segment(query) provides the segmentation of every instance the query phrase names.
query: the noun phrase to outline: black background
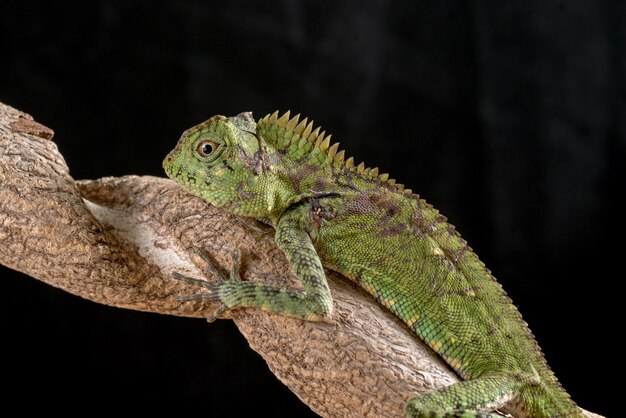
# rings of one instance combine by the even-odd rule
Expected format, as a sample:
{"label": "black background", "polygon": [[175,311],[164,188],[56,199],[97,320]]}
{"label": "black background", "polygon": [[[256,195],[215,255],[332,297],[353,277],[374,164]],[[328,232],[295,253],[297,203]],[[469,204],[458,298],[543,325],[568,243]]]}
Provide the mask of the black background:
{"label": "black background", "polygon": [[[622,361],[621,322],[617,324],[617,283],[623,279],[622,195],[626,187],[626,2],[620,1],[339,1],[209,1],[159,2],[141,1],[37,2],[4,0],[0,5],[0,100],[29,113],[56,132],[55,140],[76,179],[133,174],[163,175],[160,162],[184,129],[217,113],[230,115],[251,109],[257,118],[276,109],[290,109],[312,117],[329,130],[356,159],[376,165],[413,189],[446,214],[498,278],[530,324],[556,374],[581,406],[602,414],[618,413],[609,379]],[[229,320],[215,323],[120,310],[85,301],[1,267],[3,379],[11,388],[2,394],[6,406],[25,396],[52,412],[77,408],[78,398],[99,409],[138,410],[203,407],[204,414],[308,416],[314,415],[274,378]]]}

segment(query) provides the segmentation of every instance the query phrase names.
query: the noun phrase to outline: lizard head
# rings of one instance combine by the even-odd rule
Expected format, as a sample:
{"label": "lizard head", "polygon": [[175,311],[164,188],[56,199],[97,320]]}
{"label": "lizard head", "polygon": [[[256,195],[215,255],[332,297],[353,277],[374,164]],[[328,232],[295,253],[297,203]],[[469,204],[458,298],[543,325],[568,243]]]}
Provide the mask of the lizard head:
{"label": "lizard head", "polygon": [[256,134],[256,124],[250,112],[229,118],[219,115],[185,131],[176,146],[164,159],[163,166],[168,176],[183,185],[186,190],[201,197],[211,204],[228,210],[239,215],[258,217],[270,217],[281,212],[289,205],[289,186],[275,169],[277,161],[270,165],[270,161],[279,158],[273,147]]}

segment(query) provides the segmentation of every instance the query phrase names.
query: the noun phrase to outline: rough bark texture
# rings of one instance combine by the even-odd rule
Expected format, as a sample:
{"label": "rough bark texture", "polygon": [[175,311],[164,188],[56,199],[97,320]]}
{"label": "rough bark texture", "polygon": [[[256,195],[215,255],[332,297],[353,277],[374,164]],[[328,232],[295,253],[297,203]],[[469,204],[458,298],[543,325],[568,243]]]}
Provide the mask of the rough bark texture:
{"label": "rough bark texture", "polygon": [[[297,287],[297,281],[291,276],[283,254],[275,246],[271,229],[251,220],[239,218],[219,210],[184,192],[173,182],[160,178],[131,176],[76,182],[70,175],[64,160],[51,140],[53,132],[27,115],[0,103],[0,263],[86,299],[118,307],[183,316],[203,317],[216,307],[197,302],[179,303],[175,297],[198,291],[170,278],[174,270],[198,277],[207,277],[201,258],[193,254],[196,247],[206,248],[219,266],[228,270],[232,248],[239,247],[243,254],[242,273],[245,279],[269,281]],[[329,272],[331,290],[336,304],[332,323],[304,322],[252,311],[240,311],[229,314],[254,350],[260,353],[276,376],[316,412],[325,417],[401,417],[403,403],[410,397],[458,381],[454,373],[399,322],[372,299],[336,274]]]}

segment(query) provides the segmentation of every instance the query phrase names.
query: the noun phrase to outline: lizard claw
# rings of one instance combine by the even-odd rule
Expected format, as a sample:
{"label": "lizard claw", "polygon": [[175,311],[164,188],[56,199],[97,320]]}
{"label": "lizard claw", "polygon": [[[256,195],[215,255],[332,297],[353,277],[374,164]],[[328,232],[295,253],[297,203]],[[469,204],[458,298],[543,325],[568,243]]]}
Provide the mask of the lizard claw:
{"label": "lizard claw", "polygon": [[213,262],[205,249],[201,248],[197,248],[196,250],[201,257],[205,262],[210,273],[215,276],[221,281],[234,280],[241,280],[239,273],[240,268],[241,264],[241,253],[238,247],[231,252],[232,262],[229,277],[227,278],[216,266]]}
{"label": "lizard claw", "polygon": [[226,304],[222,303],[220,306],[207,317],[207,322],[211,323],[215,321],[220,315],[230,309],[228,307]]}
{"label": "lizard claw", "polygon": [[227,305],[221,301],[220,293],[220,289],[226,281],[241,281],[239,271],[241,263],[241,255],[238,248],[234,249],[232,253],[232,264],[229,276],[225,276],[215,265],[211,260],[206,250],[198,247],[197,251],[206,264],[210,274],[217,279],[211,282],[190,277],[176,272],[171,273],[173,278],[191,285],[207,289],[210,293],[200,293],[196,294],[179,296],[177,300],[182,302],[195,301],[222,302],[218,308],[207,317],[207,322],[212,322],[229,309]]}
{"label": "lizard claw", "polygon": [[207,301],[211,302],[216,301],[220,301],[219,294],[219,288],[223,282],[219,279],[217,283],[197,279],[183,275],[174,271],[171,276],[177,280],[209,290],[209,293],[199,293],[195,294],[178,296],[177,300],[182,302],[195,301]]}
{"label": "lizard claw", "polygon": [[183,275],[177,272],[173,272],[172,277],[177,280],[196,286],[208,289],[209,291],[214,291],[217,285],[217,287],[224,281],[219,278],[218,280],[218,284],[213,283],[205,280],[196,279],[188,276]]}

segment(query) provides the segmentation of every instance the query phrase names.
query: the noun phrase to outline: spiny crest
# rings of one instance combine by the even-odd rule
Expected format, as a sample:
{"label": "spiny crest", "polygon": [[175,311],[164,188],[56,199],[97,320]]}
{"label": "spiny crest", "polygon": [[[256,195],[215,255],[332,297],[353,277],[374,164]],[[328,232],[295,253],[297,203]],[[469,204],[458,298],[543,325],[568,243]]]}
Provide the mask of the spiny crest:
{"label": "spiny crest", "polygon": [[300,121],[300,114],[290,117],[290,110],[281,115],[276,111],[258,120],[258,127],[271,134],[265,139],[273,142],[280,149],[293,148],[306,153],[318,153],[337,168],[345,168],[366,178],[377,180],[406,194],[412,194],[411,189],[405,189],[403,185],[390,178],[388,173],[379,174],[378,168],[366,168],[363,162],[355,166],[354,157],[345,158],[345,150],[339,150],[339,142],[331,143],[331,134],[327,135],[325,131],[320,131],[320,127],[314,128],[314,122],[305,118]]}

